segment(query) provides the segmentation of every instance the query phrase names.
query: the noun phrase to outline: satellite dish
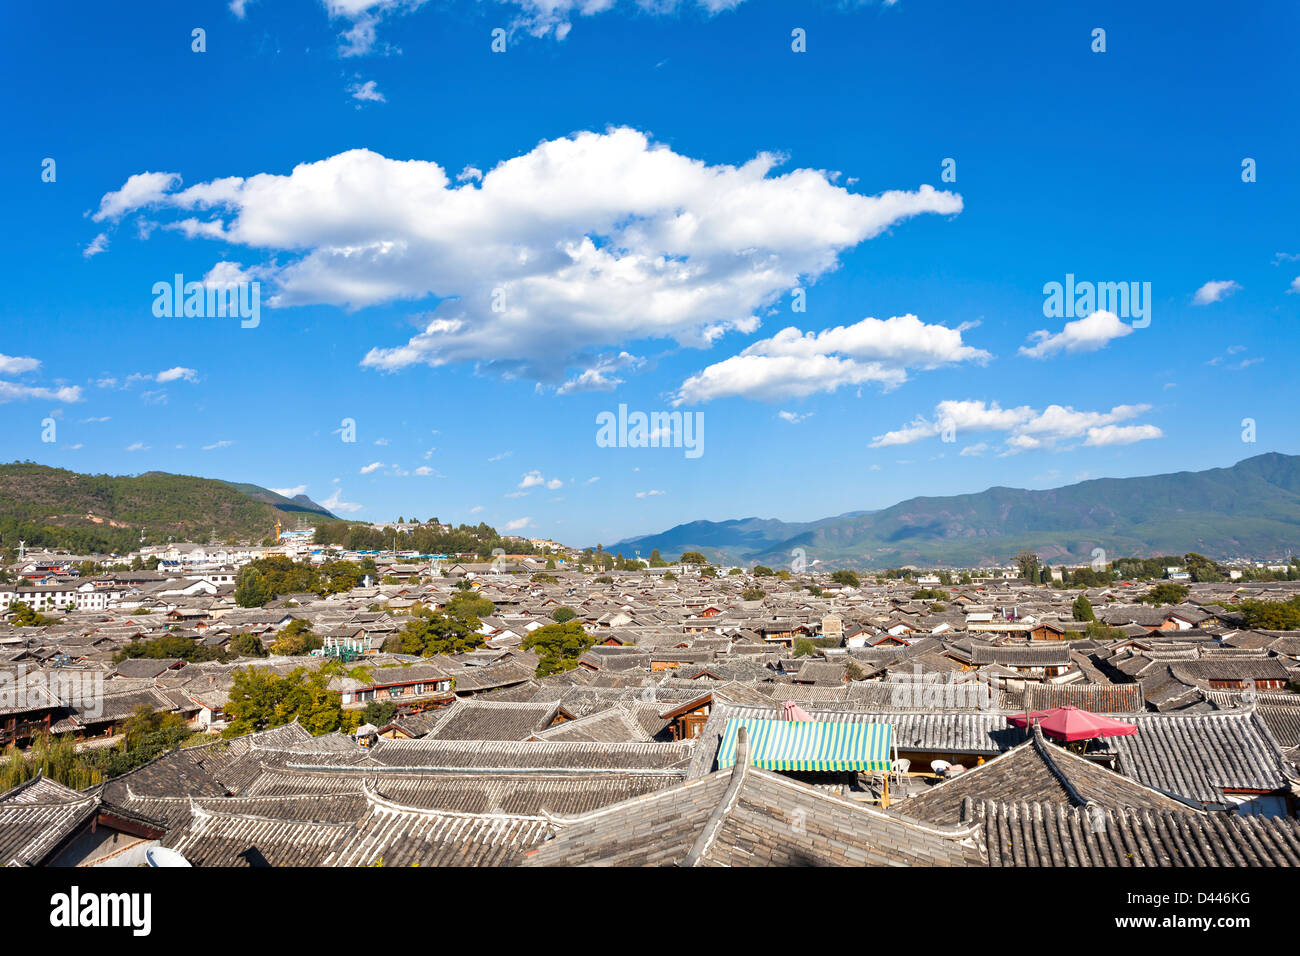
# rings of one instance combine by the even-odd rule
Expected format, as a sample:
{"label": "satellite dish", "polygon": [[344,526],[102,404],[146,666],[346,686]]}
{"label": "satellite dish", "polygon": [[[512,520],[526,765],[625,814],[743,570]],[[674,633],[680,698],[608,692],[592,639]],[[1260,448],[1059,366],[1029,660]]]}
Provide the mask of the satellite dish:
{"label": "satellite dish", "polygon": [[148,849],[145,853],[146,862],[149,867],[188,867],[192,866],[180,852],[160,846]]}

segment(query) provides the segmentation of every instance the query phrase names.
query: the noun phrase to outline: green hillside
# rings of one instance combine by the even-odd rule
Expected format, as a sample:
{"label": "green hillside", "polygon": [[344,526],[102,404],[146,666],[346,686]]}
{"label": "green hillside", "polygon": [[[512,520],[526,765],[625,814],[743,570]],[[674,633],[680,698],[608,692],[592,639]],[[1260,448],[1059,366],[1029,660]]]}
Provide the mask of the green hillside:
{"label": "green hillside", "polygon": [[0,547],[13,548],[22,539],[30,546],[64,548],[77,552],[126,552],[139,545],[143,532],[145,543],[162,543],[172,540],[261,542],[273,534],[277,517],[290,528],[300,515],[315,521],[334,519],[332,515],[307,500],[309,507],[254,485],[237,485],[217,480],[157,472],[132,476],[88,475],[31,463],[17,462],[0,466]]}

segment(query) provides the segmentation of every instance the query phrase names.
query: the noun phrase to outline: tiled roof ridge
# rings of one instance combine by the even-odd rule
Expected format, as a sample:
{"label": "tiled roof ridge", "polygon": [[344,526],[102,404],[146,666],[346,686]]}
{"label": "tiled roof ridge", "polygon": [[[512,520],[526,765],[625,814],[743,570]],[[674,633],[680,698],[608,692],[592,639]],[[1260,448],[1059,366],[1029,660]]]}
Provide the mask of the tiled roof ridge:
{"label": "tiled roof ridge", "polygon": [[1043,736],[1040,725],[1037,721],[1032,721],[1032,745],[1049,771],[1060,783],[1072,803],[1080,806],[1087,805],[1090,801],[1082,796],[1075,788],[1068,776],[1055,761],[1049,751],[1047,742]]}
{"label": "tiled roof ridge", "polygon": [[730,781],[721,801],[711,814],[688,854],[679,864],[684,867],[692,867],[699,866],[738,801],[749,771],[749,747],[747,729],[742,725],[737,730],[735,762],[732,768]]}
{"label": "tiled roof ridge", "polygon": [[403,804],[381,794],[372,785],[372,781],[367,780],[362,783],[362,793],[371,807],[385,812],[437,818],[461,819],[478,821],[501,820],[552,824],[552,820],[546,816],[506,813],[502,811],[477,812],[457,811],[435,808],[427,808]]}
{"label": "tiled roof ridge", "polygon": [[291,824],[306,826],[323,827],[341,830],[355,829],[355,821],[306,821],[294,820],[257,814],[241,813],[201,806],[197,801],[203,798],[190,798],[192,815],[195,820],[221,819],[238,820],[254,823]]}

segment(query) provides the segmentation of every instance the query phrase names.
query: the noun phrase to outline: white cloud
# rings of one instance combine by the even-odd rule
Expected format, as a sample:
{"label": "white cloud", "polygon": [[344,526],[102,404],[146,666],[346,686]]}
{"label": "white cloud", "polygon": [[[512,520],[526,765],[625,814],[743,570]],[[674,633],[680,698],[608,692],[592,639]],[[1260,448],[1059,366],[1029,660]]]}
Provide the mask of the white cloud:
{"label": "white cloud", "polygon": [[1194,305],[1206,305],[1220,301],[1241,288],[1239,284],[1231,280],[1214,280],[1205,283],[1195,292],[1192,300]]}
{"label": "white cloud", "polygon": [[961,456],[969,456],[978,457],[982,455],[987,451],[989,447],[987,443],[982,442],[963,447],[959,454]]}
{"label": "white cloud", "polygon": [[506,459],[512,455],[513,451],[506,451],[493,456],[486,460],[490,462],[494,462]]}
{"label": "white cloud", "polygon": [[637,492],[634,495],[638,498],[644,498],[652,496],[661,496],[666,494],[666,492],[662,490],[651,490],[647,491]]}
{"label": "white cloud", "polygon": [[533,525],[533,518],[529,517],[524,517],[508,521],[505,525],[505,530],[510,531],[518,531]]}
{"label": "white cloud", "polygon": [[1288,290],[1288,293],[1300,293],[1300,276],[1297,276],[1292,282]]}
{"label": "white cloud", "polygon": [[[604,13],[619,7],[642,14],[656,15],[673,14],[683,7],[693,7],[708,16],[739,6],[743,0],[634,0],[533,0],[496,0],[499,4],[517,10],[507,23],[508,43],[516,42],[517,35],[521,33],[537,38],[551,37],[562,42],[571,31],[573,19]],[[400,53],[378,39],[378,28],[385,19],[418,10],[427,0],[321,0],[331,20],[343,21],[347,27],[340,36],[339,54],[344,57],[363,56],[375,51]],[[242,19],[244,5],[253,0],[231,0],[231,9]],[[887,6],[897,0],[885,0]]]}
{"label": "white cloud", "polygon": [[793,424],[798,424],[810,418],[814,413],[810,412],[802,414],[790,411],[782,410],[777,413],[778,417],[787,422]]}
{"label": "white cloud", "polygon": [[924,323],[912,314],[882,320],[869,317],[849,326],[839,326],[816,333],[789,327],[744,349],[740,354],[710,366],[684,381],[673,403],[704,402],[725,396],[742,396],[758,400],[805,396],[818,392],[832,392],[842,386],[872,382],[887,390],[907,381],[907,368],[931,369],[948,364],[967,361],[983,362],[992,357],[988,352],[962,343],[964,329]]}
{"label": "white cloud", "polygon": [[102,197],[99,209],[92,217],[93,221],[116,220],[133,211],[162,201],[169,191],[181,182],[179,174],[146,172],[130,176],[121,189],[106,194]]}
{"label": "white cloud", "polygon": [[625,380],[610,373],[627,369],[636,369],[645,363],[643,359],[623,351],[616,356],[606,356],[598,358],[591,366],[581,372],[578,376],[567,381],[557,389],[557,394],[566,394],[589,391],[611,391]]}
{"label": "white cloud", "polygon": [[363,506],[359,504],[347,502],[342,500],[342,492],[341,487],[335,489],[332,495],[320,503],[322,507],[329,511],[339,513],[354,513],[362,510]]}
{"label": "white cloud", "polygon": [[534,487],[542,486],[550,490],[555,490],[563,486],[563,482],[558,478],[546,479],[539,470],[534,470],[525,474],[517,487],[520,489],[526,489]]}
{"label": "white cloud", "polygon": [[384,467],[385,467],[384,462],[376,461],[364,466],[360,469],[360,473],[364,475],[370,474]]}
{"label": "white cloud", "polygon": [[24,373],[35,370],[41,365],[40,360],[30,357],[9,356],[0,352],[0,374],[11,375]]}
{"label": "white cloud", "polygon": [[459,186],[434,162],[392,160],[367,150],[353,150],[294,168],[290,174],[219,179],[167,194],[172,209],[215,211],[213,239],[285,255],[262,271],[272,306],[330,304],[352,308],[436,296],[446,300],[421,318],[425,328],[404,344],[372,347],[362,365],[390,371],[414,364],[481,363],[493,371],[557,384],[567,380],[569,368],[591,369],[591,355],[633,340],[668,339],[704,348],[728,330],[754,331],[760,314],[783,295],[836,267],[841,253],[915,215],[960,213],[962,197],[927,186],[866,196],[838,187],[823,170],[798,169],[776,176],[781,157],[765,152],[741,166],[709,165],[652,143],[641,131],[623,128],[548,141]]}
{"label": "white cloud", "polygon": [[90,258],[107,250],[109,242],[106,233],[99,233],[83,250],[83,257]]}
{"label": "white cloud", "polygon": [[1090,446],[1102,446],[1128,444],[1143,440],[1162,437],[1163,433],[1158,427],[1150,425],[1118,426],[1113,425],[1089,428],[1087,434],[1087,439],[1084,444]]}
{"label": "white cloud", "polygon": [[126,447],[125,451],[132,452],[146,450],[150,447],[141,442],[137,441]]}
{"label": "white cloud", "polygon": [[81,389],[77,386],[68,386],[53,388],[26,385],[4,381],[0,381],[0,403],[17,400],[37,399],[73,403],[82,401]]}
{"label": "white cloud", "polygon": [[91,417],[81,420],[80,424],[99,423],[110,421],[110,416],[101,416],[97,417]]}
{"label": "white cloud", "polygon": [[288,498],[292,498],[298,495],[306,493],[307,485],[303,484],[290,488],[274,488],[268,489],[278,494]]}
{"label": "white cloud", "polygon": [[202,446],[202,450],[206,451],[219,449],[229,447],[235,443],[229,440],[220,440],[214,443]]}
{"label": "white cloud", "polygon": [[1034,358],[1044,358],[1062,351],[1073,354],[1095,351],[1105,347],[1111,340],[1127,336],[1133,332],[1132,326],[1124,323],[1112,312],[1099,310],[1084,318],[1066,323],[1062,331],[1054,334],[1046,330],[1035,331],[1029,338],[1038,344],[1031,346],[1021,346],[1019,353]]}
{"label": "white cloud", "polygon": [[[886,447],[905,444],[939,436],[950,430],[955,437],[966,433],[995,431],[1007,433],[1002,454],[1038,449],[1053,449],[1063,442],[1083,437],[1085,445],[1119,444],[1162,437],[1161,429],[1150,425],[1138,425],[1113,428],[1116,423],[1133,419],[1150,410],[1150,405],[1118,405],[1107,411],[1078,411],[1071,407],[1053,404],[1040,411],[1027,406],[1003,410],[996,402],[970,401],[942,401],[935,408],[932,419],[920,416],[907,426],[875,437],[869,447]],[[979,455],[989,447],[986,443],[980,443],[964,449],[960,454]]]}
{"label": "white cloud", "polygon": [[386,102],[385,96],[379,91],[375,80],[369,80],[364,83],[354,83],[348,89],[352,98],[363,102]]}
{"label": "white cloud", "polygon": [[249,4],[255,2],[255,0],[230,0],[228,7],[237,19],[244,19],[246,14],[246,9]]}
{"label": "white cloud", "polygon": [[177,366],[160,372],[155,376],[155,381],[161,384],[181,380],[192,383],[197,381],[197,373],[194,369]]}

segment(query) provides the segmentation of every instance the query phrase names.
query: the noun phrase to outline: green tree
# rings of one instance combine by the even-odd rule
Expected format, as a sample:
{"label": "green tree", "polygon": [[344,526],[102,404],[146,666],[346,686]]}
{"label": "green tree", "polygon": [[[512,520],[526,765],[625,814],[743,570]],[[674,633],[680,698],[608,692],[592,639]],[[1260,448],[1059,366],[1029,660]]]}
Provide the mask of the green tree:
{"label": "green tree", "polygon": [[271,649],[274,654],[284,656],[302,656],[322,647],[324,642],[312,629],[308,621],[300,619],[296,619],[280,631]]}
{"label": "green tree", "polygon": [[1149,603],[1156,606],[1167,604],[1176,604],[1184,602],[1190,593],[1187,586],[1168,581],[1162,581],[1154,586],[1145,596],[1138,599],[1140,602]]}
{"label": "green tree", "polygon": [[259,636],[247,633],[241,633],[233,636],[229,642],[228,647],[231,653],[239,657],[267,657],[268,653],[262,640]]}
{"label": "green tree", "polygon": [[465,653],[483,644],[484,637],[473,630],[467,622],[456,616],[427,612],[412,618],[399,634],[385,642],[385,649],[389,649],[394,639],[398,650],[407,655],[428,657],[440,654],[452,654]]}
{"label": "green tree", "polygon": [[10,624],[14,627],[43,627],[55,623],[57,619],[37,613],[27,604],[23,602],[14,602],[10,608],[11,613]]}
{"label": "green tree", "polygon": [[1021,549],[1014,558],[1015,562],[1019,569],[1019,577],[1032,581],[1037,580],[1038,558],[1035,552],[1029,549]]}
{"label": "green tree", "polygon": [[1077,622],[1087,622],[1096,620],[1093,608],[1089,600],[1084,594],[1080,594],[1073,603],[1072,608],[1073,619]]}
{"label": "green tree", "polygon": [[704,565],[708,563],[707,558],[701,553],[697,551],[690,551],[682,554],[678,562],[680,564],[687,564]]}
{"label": "green tree", "polygon": [[837,570],[831,576],[832,582],[841,585],[855,588],[860,587],[861,582],[857,574],[850,570]]}
{"label": "green tree", "polygon": [[1285,601],[1272,601],[1252,600],[1242,601],[1238,608],[1243,615],[1245,625],[1251,629],[1274,630],[1300,630],[1300,595]]}
{"label": "green tree", "polygon": [[283,676],[255,667],[236,669],[225,710],[230,722],[223,736],[233,737],[297,721],[313,735],[329,733],[355,725],[358,714],[344,715],[340,695],[330,690],[327,685],[332,675],[323,669],[313,673],[304,668],[299,668]]}
{"label": "green tree", "polygon": [[760,577],[773,576],[774,572],[772,568],[762,565],[756,565],[753,570],[754,577]]}
{"label": "green tree", "polygon": [[524,638],[521,646],[525,650],[536,650],[540,659],[536,673],[539,678],[569,670],[576,666],[578,658],[591,647],[594,638],[585,631],[580,621],[572,620],[567,622],[548,625],[533,631]]}
{"label": "green tree", "polygon": [[1184,566],[1191,575],[1194,582],[1219,582],[1225,580],[1227,575],[1219,565],[1205,556],[1198,553],[1187,553],[1184,557]]}
{"label": "green tree", "polygon": [[249,567],[242,568],[237,578],[234,597],[237,605],[245,608],[262,607],[273,597],[264,577],[258,570]]}
{"label": "green tree", "polygon": [[762,589],[756,588],[747,588],[742,593],[742,599],[746,601],[758,601],[763,599],[766,595]]}
{"label": "green tree", "polygon": [[489,600],[476,594],[468,592],[454,595],[448,600],[444,610],[447,615],[460,621],[472,630],[477,630],[481,623],[482,618],[492,615],[496,610],[495,605]]}
{"label": "green tree", "polygon": [[578,617],[577,612],[571,608],[566,606],[562,606],[555,609],[551,615],[552,619],[557,623],[564,623]]}

